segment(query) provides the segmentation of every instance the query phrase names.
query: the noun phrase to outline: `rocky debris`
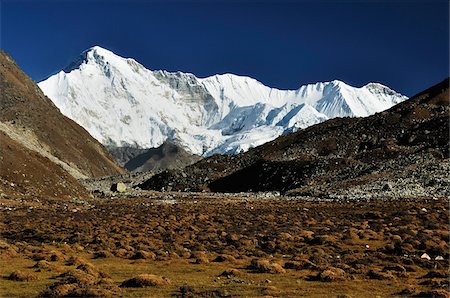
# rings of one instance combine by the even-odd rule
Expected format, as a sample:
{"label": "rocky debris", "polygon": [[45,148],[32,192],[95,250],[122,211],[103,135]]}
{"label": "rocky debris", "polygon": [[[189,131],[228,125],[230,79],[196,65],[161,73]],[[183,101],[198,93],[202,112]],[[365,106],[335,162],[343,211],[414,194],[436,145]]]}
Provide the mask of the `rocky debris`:
{"label": "rocky debris", "polygon": [[427,253],[423,253],[420,258],[423,259],[427,260],[431,260],[431,258]]}
{"label": "rocky debris", "polygon": [[[127,196],[132,197],[141,196],[139,188],[136,186],[156,174],[152,172],[136,172],[134,173],[125,173],[120,175],[112,176],[107,176],[95,178],[82,179],[78,181],[88,190],[93,193],[97,196],[104,197],[111,197],[116,195]],[[126,191],[123,193],[116,193],[111,190],[111,186],[120,182],[124,183],[128,186]]]}

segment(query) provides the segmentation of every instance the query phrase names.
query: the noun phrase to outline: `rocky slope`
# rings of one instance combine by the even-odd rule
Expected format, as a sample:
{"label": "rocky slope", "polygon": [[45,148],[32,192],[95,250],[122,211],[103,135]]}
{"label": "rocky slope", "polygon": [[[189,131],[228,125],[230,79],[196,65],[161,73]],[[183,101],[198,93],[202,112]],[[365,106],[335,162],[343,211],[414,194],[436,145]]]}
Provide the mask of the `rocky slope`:
{"label": "rocky slope", "polygon": [[200,156],[194,155],[186,151],[179,146],[167,141],[157,148],[143,149],[128,147],[109,147],[108,149],[112,156],[123,166],[128,170],[134,172],[142,172],[149,171],[156,173],[168,169],[179,169],[194,163],[200,159]]}
{"label": "rocky slope", "polygon": [[176,145],[169,142],[165,142],[157,148],[146,149],[145,151],[131,159],[124,165],[127,170],[138,172],[142,172],[146,171],[159,172],[166,169],[181,169],[188,165],[192,164],[200,159],[200,156],[193,155]]}
{"label": "rocky slope", "polygon": [[366,118],[337,118],[279,138],[271,142],[244,153],[233,156],[213,156],[203,160],[181,171],[166,171],[153,177],[140,186],[145,189],[164,190],[162,189],[230,192],[253,191],[280,191],[292,194],[320,196],[339,196],[343,197],[379,195],[395,197],[400,196],[444,196],[448,194],[449,122],[449,80],[447,79],[408,100],[385,111]]}
{"label": "rocky slope", "polygon": [[60,113],[57,107],[46,97],[35,83],[20,69],[9,55],[1,50],[0,55],[0,129],[2,141],[0,147],[2,153],[0,161],[0,178],[2,182],[2,190],[11,189],[12,184],[19,193],[36,195],[43,194],[53,196],[66,195],[85,194],[85,190],[75,179],[124,173],[124,170],[115,163],[109,154],[101,144],[90,136],[88,132],[71,120]]}
{"label": "rocky slope", "polygon": [[251,78],[229,74],[217,75],[205,78],[198,78],[192,74],[179,72],[153,71],[147,69],[133,59],[126,59],[100,47],[94,47],[85,51],[67,67],[58,73],[39,83],[40,87],[62,112],[82,126],[103,144],[112,147],[156,148],[167,140],[178,145],[193,154],[207,156],[217,153],[237,153],[262,144],[279,136],[335,117],[363,117],[386,109],[407,98],[381,84],[371,83],[359,88],[353,87],[339,81],[327,82],[305,85],[296,90],[280,90],[268,87]]}

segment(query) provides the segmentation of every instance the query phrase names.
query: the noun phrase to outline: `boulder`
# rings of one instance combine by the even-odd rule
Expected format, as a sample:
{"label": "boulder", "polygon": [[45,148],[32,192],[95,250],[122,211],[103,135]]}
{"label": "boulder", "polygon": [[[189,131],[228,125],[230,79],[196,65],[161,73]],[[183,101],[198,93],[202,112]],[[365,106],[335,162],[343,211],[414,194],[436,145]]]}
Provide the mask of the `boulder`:
{"label": "boulder", "polygon": [[122,193],[126,191],[127,187],[125,183],[121,182],[116,183],[112,184],[111,189],[111,191]]}

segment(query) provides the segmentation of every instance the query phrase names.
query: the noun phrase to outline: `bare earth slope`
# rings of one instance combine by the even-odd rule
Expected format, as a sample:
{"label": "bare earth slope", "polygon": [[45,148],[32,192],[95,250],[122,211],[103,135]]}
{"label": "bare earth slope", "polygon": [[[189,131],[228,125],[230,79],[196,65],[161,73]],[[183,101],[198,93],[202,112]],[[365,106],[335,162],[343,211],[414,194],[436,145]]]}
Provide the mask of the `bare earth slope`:
{"label": "bare earth slope", "polygon": [[62,197],[78,195],[81,196],[87,196],[87,191],[78,182],[75,178],[56,164],[52,162],[47,158],[34,151],[28,149],[12,139],[3,132],[0,132],[0,153],[1,157],[0,162],[0,192],[9,197],[23,197],[32,194],[38,197]]}
{"label": "bare earth slope", "polygon": [[412,196],[445,195],[448,183],[449,133],[449,81],[448,79],[405,101],[386,111],[364,118],[337,118],[279,138],[246,153],[233,156],[214,156],[203,160],[181,171],[166,171],[151,178],[140,186],[144,189],[167,190],[205,190],[223,192],[262,191],[279,191],[303,195],[329,195],[340,196],[381,192],[385,195],[396,196]]}
{"label": "bare earth slope", "polygon": [[[51,101],[44,95],[36,84],[20,69],[9,55],[1,50],[0,55],[0,128],[2,135],[1,149],[3,157],[0,161],[0,176],[3,182],[10,185],[19,182],[14,180],[17,170],[30,175],[26,183],[20,186],[31,191],[44,187],[37,177],[41,175],[46,182],[47,188],[56,188],[60,177],[73,176],[66,182],[71,186],[67,188],[66,194],[71,193],[70,189],[78,191],[83,189],[74,178],[81,178],[119,174],[125,172],[113,160],[103,146],[90,136],[84,129],[68,118],[61,114]],[[12,154],[6,154],[11,147],[15,148]],[[29,172],[28,167],[33,168],[35,172]],[[24,157],[23,162],[19,164],[20,157]],[[54,193],[48,189],[43,192]],[[65,192],[55,192],[60,195]]]}
{"label": "bare earth slope", "polygon": [[112,159],[103,146],[90,136],[84,129],[68,118],[64,116],[42,92],[39,88],[15,63],[3,50],[0,54],[0,87],[2,91],[0,95],[1,104],[0,109],[0,121],[11,124],[19,129],[26,128],[36,135],[39,142],[48,146],[52,154],[59,159],[77,168],[80,172],[88,177],[110,175],[124,172]]}

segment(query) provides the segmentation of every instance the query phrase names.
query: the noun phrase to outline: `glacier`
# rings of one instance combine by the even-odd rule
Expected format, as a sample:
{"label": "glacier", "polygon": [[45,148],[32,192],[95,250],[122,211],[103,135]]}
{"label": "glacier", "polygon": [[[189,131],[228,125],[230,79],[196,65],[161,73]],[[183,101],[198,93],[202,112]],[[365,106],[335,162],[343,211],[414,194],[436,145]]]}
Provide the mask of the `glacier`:
{"label": "glacier", "polygon": [[339,80],[304,85],[295,90],[282,90],[268,87],[253,78],[231,74],[223,74],[200,78],[190,73],[149,70],[132,58],[123,58],[106,49],[96,46],[86,50],[63,70],[38,83],[44,94],[50,98],[62,113],[82,126],[95,138],[106,146],[119,147],[151,148],[160,146],[166,140],[179,144],[191,153],[204,156],[220,153],[239,153],[272,140],[283,134],[298,130],[337,117],[365,117],[387,109],[408,98],[379,83],[370,83],[361,87],[353,87]]}

